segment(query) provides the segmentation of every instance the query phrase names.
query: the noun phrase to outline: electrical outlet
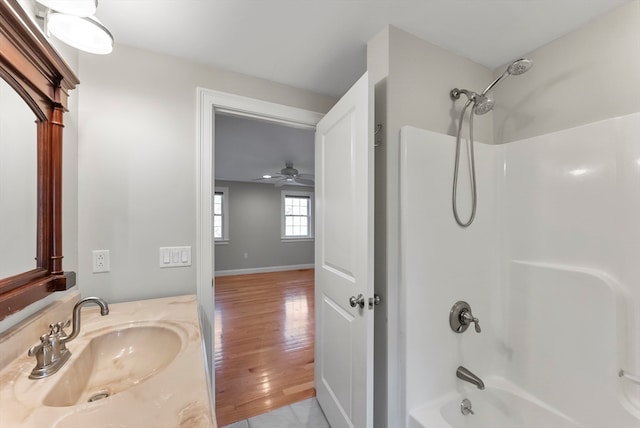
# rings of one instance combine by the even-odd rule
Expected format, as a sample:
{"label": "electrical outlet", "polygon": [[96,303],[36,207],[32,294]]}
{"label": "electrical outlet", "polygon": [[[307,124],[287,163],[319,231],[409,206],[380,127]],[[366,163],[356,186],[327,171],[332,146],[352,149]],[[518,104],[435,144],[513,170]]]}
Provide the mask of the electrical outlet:
{"label": "electrical outlet", "polygon": [[108,272],[110,271],[110,263],[109,250],[93,250],[92,253],[93,269],[93,273]]}

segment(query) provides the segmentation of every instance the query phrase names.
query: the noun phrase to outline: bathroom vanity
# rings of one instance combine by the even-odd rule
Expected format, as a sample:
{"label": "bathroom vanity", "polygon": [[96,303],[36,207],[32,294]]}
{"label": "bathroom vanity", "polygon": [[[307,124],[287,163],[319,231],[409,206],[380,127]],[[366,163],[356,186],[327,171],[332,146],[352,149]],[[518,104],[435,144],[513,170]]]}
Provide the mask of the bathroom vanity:
{"label": "bathroom vanity", "polygon": [[206,372],[195,296],[183,296],[113,304],[109,305],[109,315],[101,316],[98,306],[83,307],[81,312],[82,328],[77,338],[66,344],[72,356],[56,373],[41,379],[28,378],[37,360],[26,352],[38,342],[40,336],[48,331],[48,325],[70,319],[73,307],[79,296],[77,292],[68,296],[0,337],[0,347],[2,351],[0,377],[0,427],[25,428],[141,427],[168,428],[212,428],[216,426]]}

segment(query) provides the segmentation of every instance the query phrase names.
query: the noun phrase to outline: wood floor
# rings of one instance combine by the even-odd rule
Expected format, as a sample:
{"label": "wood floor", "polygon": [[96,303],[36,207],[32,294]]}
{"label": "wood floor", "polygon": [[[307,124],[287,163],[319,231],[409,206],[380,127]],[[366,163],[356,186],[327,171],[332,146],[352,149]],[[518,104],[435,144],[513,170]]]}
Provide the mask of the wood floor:
{"label": "wood floor", "polygon": [[315,396],[314,382],[314,269],[220,277],[215,279],[215,325],[216,331],[215,358],[216,412],[219,427]]}

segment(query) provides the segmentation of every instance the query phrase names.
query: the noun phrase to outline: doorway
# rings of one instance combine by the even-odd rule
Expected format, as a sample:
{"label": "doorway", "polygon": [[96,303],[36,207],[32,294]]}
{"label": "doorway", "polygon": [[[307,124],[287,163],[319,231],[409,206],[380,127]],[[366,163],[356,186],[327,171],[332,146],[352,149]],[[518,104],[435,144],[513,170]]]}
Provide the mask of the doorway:
{"label": "doorway", "polygon": [[300,128],[313,129],[323,115],[318,113],[282,105],[219,92],[206,89],[198,88],[197,102],[198,106],[198,120],[197,124],[199,149],[197,168],[198,183],[197,196],[198,206],[196,254],[197,290],[202,328],[211,388],[210,393],[212,401],[214,401],[215,379],[213,375],[215,371],[215,342],[214,295],[215,287],[214,274],[215,270],[212,208],[214,193],[214,174],[215,122],[216,114],[228,114],[256,119]]}
{"label": "doorway", "polygon": [[227,114],[216,114],[214,162],[215,179],[213,220],[215,272],[215,342],[216,414],[219,426],[223,426],[316,396],[313,381],[314,365],[314,243],[313,239],[314,129],[287,126],[267,121]]}
{"label": "doorway", "polygon": [[215,271],[216,276],[312,268],[314,261],[313,220],[314,197],[314,128],[293,127],[268,121],[226,114],[215,114],[215,125],[214,173],[215,181],[214,211]]}

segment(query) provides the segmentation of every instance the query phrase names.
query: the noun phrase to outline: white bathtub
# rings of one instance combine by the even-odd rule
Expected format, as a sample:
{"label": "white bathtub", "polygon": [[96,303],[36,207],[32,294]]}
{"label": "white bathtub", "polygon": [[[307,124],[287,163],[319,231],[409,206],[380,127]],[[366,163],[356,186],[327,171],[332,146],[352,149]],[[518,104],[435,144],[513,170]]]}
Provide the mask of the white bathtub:
{"label": "white bathtub", "polygon": [[[464,392],[454,391],[445,395],[410,412],[408,428],[583,428],[583,426],[535,397],[529,394],[502,378],[496,377],[490,377],[485,380],[486,389],[482,391],[465,385]],[[460,403],[465,398],[470,399],[475,414],[463,415],[460,410]]]}

